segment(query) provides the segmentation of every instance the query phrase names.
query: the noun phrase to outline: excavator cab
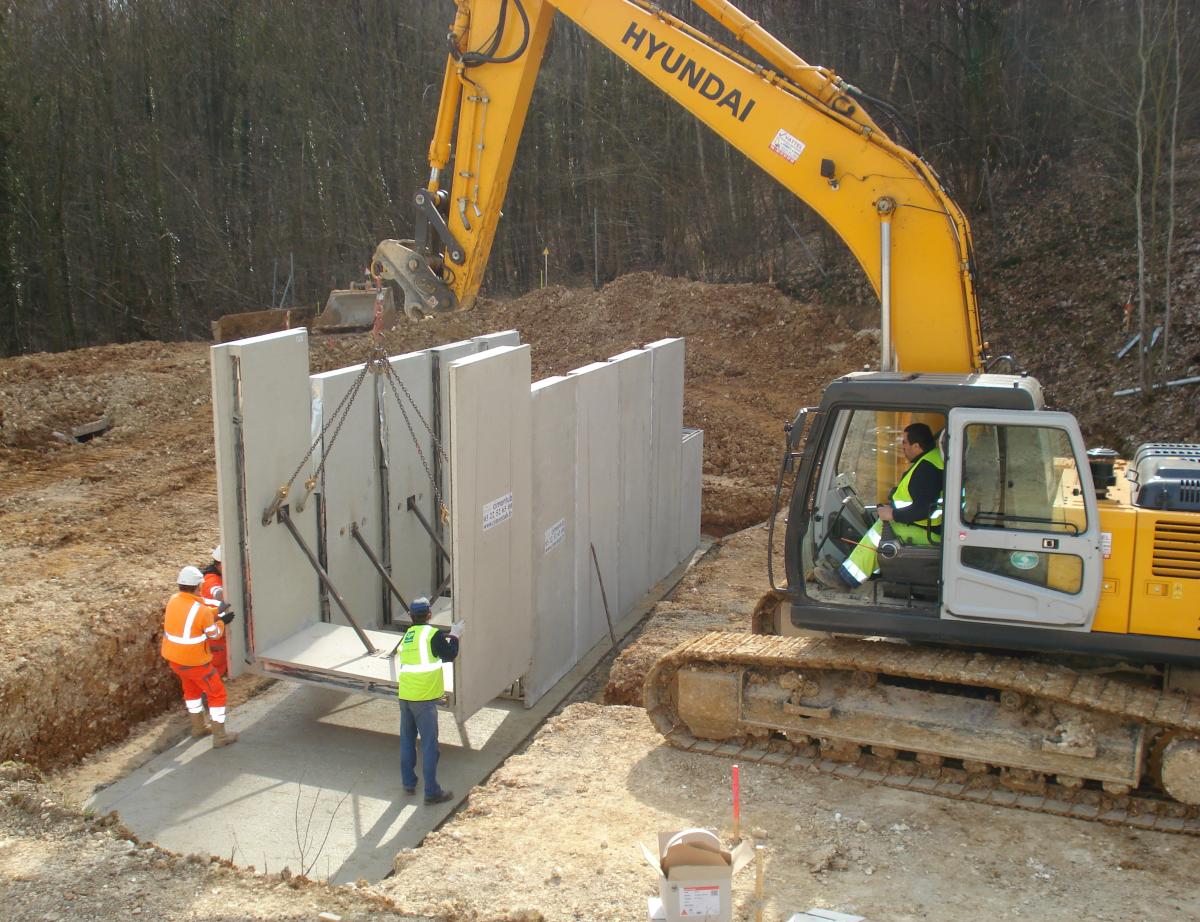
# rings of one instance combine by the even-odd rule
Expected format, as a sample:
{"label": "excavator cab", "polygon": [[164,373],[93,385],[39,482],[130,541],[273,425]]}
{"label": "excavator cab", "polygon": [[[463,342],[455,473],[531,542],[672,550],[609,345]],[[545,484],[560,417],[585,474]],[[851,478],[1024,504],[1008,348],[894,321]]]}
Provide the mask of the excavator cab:
{"label": "excavator cab", "polygon": [[[1024,376],[861,373],[834,381],[810,419],[794,485],[785,538],[789,603],[781,606],[780,633],[811,629],[934,640],[958,638],[968,642],[1000,632],[1011,635],[1014,646],[1047,629],[1089,634],[1099,598],[1103,564],[1097,503],[1082,437],[1072,416],[1044,410],[1038,382]],[[899,447],[904,428],[915,421],[927,423],[944,460],[943,526],[914,537],[911,529],[874,528],[875,571],[855,588],[828,588],[811,578],[816,567],[835,571],[873,529],[876,507],[884,502],[909,465]]]}
{"label": "excavator cab", "polygon": [[[828,449],[828,461],[814,495],[816,511],[812,521],[813,561],[834,569],[842,565],[876,523],[875,508],[888,500],[890,490],[902,477],[908,465],[900,447],[906,425],[924,421],[935,435],[944,432],[945,414],[865,407],[844,407],[835,416]],[[881,591],[885,596],[937,602],[940,577],[940,527],[921,542],[907,541],[894,533],[889,523],[883,523],[878,548],[879,584],[868,588]]]}

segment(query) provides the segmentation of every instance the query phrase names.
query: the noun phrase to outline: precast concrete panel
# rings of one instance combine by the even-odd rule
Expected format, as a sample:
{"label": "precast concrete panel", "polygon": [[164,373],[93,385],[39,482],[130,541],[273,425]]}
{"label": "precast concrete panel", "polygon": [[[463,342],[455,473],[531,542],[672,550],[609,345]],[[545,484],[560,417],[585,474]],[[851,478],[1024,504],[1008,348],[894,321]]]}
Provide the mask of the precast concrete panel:
{"label": "precast concrete panel", "polygon": [[[429,352],[433,358],[433,377],[437,410],[437,421],[434,425],[448,457],[452,437],[450,427],[450,367],[453,362],[479,353],[479,345],[472,340],[465,340],[432,348]],[[448,486],[449,472],[442,472]]]}
{"label": "precast concrete panel", "polygon": [[[274,518],[263,526],[262,517],[309,448],[310,404],[307,331],[301,328],[219,345],[210,350],[213,387],[215,437],[224,582],[228,598],[239,616],[230,627],[230,671],[233,676],[245,670],[245,659],[320,620],[317,575],[287,529]],[[312,467],[299,471],[286,502],[292,520],[311,549],[317,546],[316,502],[308,501],[301,512],[297,507]]]}
{"label": "precast concrete panel", "polygon": [[618,554],[620,578],[617,608],[622,616],[632,611],[652,585],[649,561],[651,509],[651,416],[652,354],[645,350],[632,350],[608,359],[618,370],[618,435],[619,453]]}
{"label": "precast concrete panel", "polygon": [[531,524],[532,520],[530,351],[528,346],[498,348],[453,362],[449,367],[452,566],[454,618],[467,626],[456,663],[454,713],[461,723],[528,671],[531,663],[532,625]]}
{"label": "precast concrete panel", "polygon": [[477,351],[482,352],[492,348],[504,346],[516,346],[521,344],[519,332],[515,330],[510,330],[473,337],[472,341],[477,344]]}
{"label": "precast concrete panel", "polygon": [[[383,625],[383,582],[372,562],[352,535],[353,526],[378,556],[382,543],[381,498],[377,436],[376,375],[367,372],[353,397],[349,396],[365,367],[361,364],[311,376],[312,428],[322,439],[312,459],[322,467],[318,484],[323,506],[321,520],[326,572],[359,628],[376,628]],[[341,607],[331,598],[326,609],[330,624],[350,624]],[[343,413],[336,421],[333,416],[340,405]]]}
{"label": "precast concrete panel", "polygon": [[[402,388],[385,381],[381,382],[380,399],[381,440],[384,448],[388,505],[390,575],[407,603],[417,596],[432,597],[437,581],[435,577],[435,544],[409,505],[410,501],[431,526],[439,519],[431,474],[434,470],[435,452],[431,431],[434,417],[433,388],[433,357],[427,350],[390,358],[389,362]],[[404,609],[392,597],[390,610],[393,622],[405,622]]]}
{"label": "precast concrete panel", "polygon": [[652,353],[651,532],[650,560],[652,583],[662,579],[679,563],[680,486],[682,415],[685,352],[683,338],[669,338],[649,344],[645,348]]}
{"label": "precast concrete panel", "polygon": [[680,484],[681,492],[679,540],[679,561],[687,559],[700,544],[703,467],[703,430],[688,428],[683,430],[681,446],[681,468]]}
{"label": "precast concrete panel", "polygon": [[[457,360],[478,354],[480,346],[471,339],[435,347],[429,350],[433,358],[433,374],[434,400],[437,410],[434,427],[445,458],[449,458],[452,438],[450,424],[450,391],[449,380],[451,364]],[[435,468],[439,489],[444,497],[450,493],[450,472],[445,468],[440,454]],[[450,524],[436,519],[433,523],[445,547],[449,548],[451,544]],[[440,580],[449,572],[435,557],[435,577]]]}
{"label": "precast concrete panel", "polygon": [[523,684],[525,706],[534,705],[575,663],[575,555],[576,377],[554,376],[531,386],[532,482],[535,486],[532,498],[533,647],[532,662]]}
{"label": "precast concrete panel", "polygon": [[608,622],[619,620],[620,613],[612,609],[621,596],[618,550],[619,464],[619,428],[618,424],[619,366],[598,361],[568,373],[577,379],[577,447],[576,482],[577,542],[575,550],[576,624],[575,659],[580,660],[608,631]]}

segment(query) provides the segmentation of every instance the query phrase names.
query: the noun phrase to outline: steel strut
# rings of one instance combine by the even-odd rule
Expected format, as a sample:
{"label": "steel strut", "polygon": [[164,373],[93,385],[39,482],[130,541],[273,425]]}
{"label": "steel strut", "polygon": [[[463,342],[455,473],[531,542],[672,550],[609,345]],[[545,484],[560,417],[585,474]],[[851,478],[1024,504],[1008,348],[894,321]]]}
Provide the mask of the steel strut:
{"label": "steel strut", "polygon": [[414,501],[414,497],[409,497],[407,504],[407,509],[415,515],[421,525],[431,538],[438,550],[448,563],[452,563],[450,555],[430,524],[418,507]]}
{"label": "steel strut", "polygon": [[352,536],[357,542],[407,614],[410,610],[409,606],[380,560],[366,541],[358,527],[357,523],[352,523],[350,531]]}
{"label": "steel strut", "polygon": [[286,526],[316,572],[318,576],[345,616],[370,655],[374,655],[379,652],[373,645],[370,640],[349,611],[344,599],[334,586],[330,578],[302,537],[290,516],[289,506],[280,506],[277,515],[277,520]]}

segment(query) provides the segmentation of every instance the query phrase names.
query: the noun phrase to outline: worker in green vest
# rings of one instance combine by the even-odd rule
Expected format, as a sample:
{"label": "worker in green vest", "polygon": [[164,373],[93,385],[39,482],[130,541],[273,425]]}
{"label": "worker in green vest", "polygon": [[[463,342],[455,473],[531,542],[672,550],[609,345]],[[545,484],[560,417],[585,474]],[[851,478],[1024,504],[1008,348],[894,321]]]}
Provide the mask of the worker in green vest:
{"label": "worker in green vest", "polygon": [[856,587],[878,572],[877,553],[883,522],[891,522],[894,534],[907,544],[926,545],[941,543],[943,507],[944,460],[928,424],[914,423],[905,428],[900,450],[911,465],[889,495],[888,502],[877,507],[878,519],[860,540],[847,559],[835,570],[826,563],[820,562],[814,570],[814,578],[827,588],[846,590]]}
{"label": "worker in green vest", "polygon": [[437,706],[445,694],[442,665],[456,658],[463,626],[461,621],[454,624],[449,634],[428,623],[431,615],[429,600],[421,596],[412,602],[409,613],[413,623],[405,633],[397,649],[399,660],[398,692],[401,715],[400,741],[402,781],[406,795],[415,795],[417,785],[416,762],[417,739],[420,739],[424,785],[424,801],[427,806],[452,800],[453,792],[440,787],[435,776],[439,757]]}

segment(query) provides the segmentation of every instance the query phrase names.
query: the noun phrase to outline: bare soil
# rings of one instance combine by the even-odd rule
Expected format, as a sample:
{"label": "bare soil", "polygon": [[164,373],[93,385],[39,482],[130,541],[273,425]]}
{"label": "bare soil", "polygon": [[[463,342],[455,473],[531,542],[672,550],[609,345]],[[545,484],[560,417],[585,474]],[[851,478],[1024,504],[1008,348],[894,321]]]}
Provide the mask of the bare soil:
{"label": "bare soil", "polygon": [[[42,782],[30,769],[9,765],[0,775],[0,898],[14,919],[109,918],[142,912],[157,918],[299,919],[330,911],[346,919],[433,919],[457,922],[607,922],[645,918],[646,899],[657,894],[656,878],[641,856],[639,843],[654,844],[658,830],[710,827],[733,843],[729,759],[683,753],[664,744],[640,707],[602,704],[594,681],[546,723],[523,751],[509,758],[422,847],[397,854],[392,877],[336,889],[285,873],[262,876],[214,856],[181,856],[138,841],[112,817],[87,817],[69,804],[187,732],[182,717],[173,713],[149,720],[126,743]],[[1194,882],[1200,863],[1190,839],[972,804],[771,766],[742,764],[740,834],[763,846],[765,919],[784,921],[794,912],[819,907],[860,914],[876,922],[961,919],[1110,920],[1200,917]],[[765,529],[758,526],[717,542],[655,613],[622,660],[710,627],[747,629],[745,568],[765,554]],[[734,880],[734,919],[754,919],[754,868]],[[613,666],[605,695],[613,695],[638,668],[636,659]]]}
{"label": "bare soil", "polygon": [[[684,424],[705,429],[704,530],[722,538],[578,700],[546,725],[525,752],[513,758],[420,850],[398,856],[396,877],[372,886],[338,889],[227,867],[219,859],[172,856],[78,812],[71,804],[184,732],[175,680],[158,657],[161,608],[180,565],[204,562],[218,537],[207,344],[141,343],[0,360],[0,759],[20,760],[0,773],[0,914],[6,918],[313,918],[323,910],[347,917],[502,920],[639,919],[655,886],[635,847],[661,828],[728,825],[728,762],[675,752],[661,744],[637,705],[644,671],[662,651],[702,629],[746,630],[754,603],[765,588],[765,528],[744,529],[768,516],[785,423],[836,375],[874,361],[879,336],[846,322],[861,311],[790,299],[769,285],[709,285],[642,273],[620,279],[598,292],[551,288],[391,332],[384,347],[393,354],[511,327],[532,344],[535,377],[558,373],[665,336],[688,338]],[[766,847],[769,920],[816,904],[885,919],[1200,917],[1193,882],[1200,868],[1189,840],[947,801],[756,766],[746,772],[746,826]],[[1150,402],[1109,396],[1130,382],[1132,364],[1113,355],[1129,337],[1120,317],[1134,259],[1124,230],[1107,217],[1120,207],[1081,171],[1056,185],[1034,186],[1002,225],[979,227],[980,252],[995,253],[984,323],[999,351],[1017,350],[1059,408],[1077,413],[1089,438],[1126,450],[1142,440],[1200,441],[1197,388],[1166,391]],[[1200,220],[1184,220],[1176,322],[1176,374],[1200,373]],[[314,372],[363,360],[367,336],[313,337],[310,360]],[[73,442],[70,429],[106,415],[113,428],[85,444]],[[748,918],[749,872],[738,884],[738,919]],[[238,680],[234,708],[261,684]]]}
{"label": "bare soil", "polygon": [[[766,766],[741,766],[743,833],[765,848],[765,919],[782,921],[813,906],[863,915],[874,922],[1018,918],[1041,920],[1123,920],[1131,918],[1197,918],[1200,908],[1193,881],[1199,863],[1189,847],[1166,834],[1147,834],[957,802]],[[646,918],[646,897],[657,895],[656,878],[639,853],[638,842],[655,844],[657,831],[705,826],[731,837],[730,761],[691,755],[664,746],[640,708],[578,703],[549,721],[526,752],[510,758],[449,823],[428,837],[420,849],[399,854],[396,875],[374,888],[411,910],[456,920],[633,920]],[[754,919],[754,868],[743,871],[734,884],[735,920]]]}

